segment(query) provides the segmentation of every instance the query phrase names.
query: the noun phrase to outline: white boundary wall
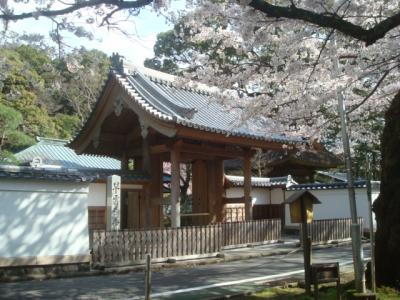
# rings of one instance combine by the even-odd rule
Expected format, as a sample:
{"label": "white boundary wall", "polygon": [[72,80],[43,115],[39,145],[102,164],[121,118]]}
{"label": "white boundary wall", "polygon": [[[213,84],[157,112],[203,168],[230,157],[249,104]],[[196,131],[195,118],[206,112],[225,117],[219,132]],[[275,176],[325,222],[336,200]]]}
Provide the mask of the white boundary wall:
{"label": "white boundary wall", "polygon": [[[270,191],[269,188],[263,187],[251,187],[251,196],[253,200],[253,205],[277,204],[281,204],[284,200],[284,192],[282,188],[272,188]],[[225,189],[225,196],[228,198],[244,197],[244,192],[243,187],[233,187]]]}
{"label": "white boundary wall", "polygon": [[87,212],[89,183],[40,181],[30,180],[15,180],[1,179],[0,185],[0,266],[15,265],[27,265],[61,263],[84,262],[89,261],[88,210]]}
{"label": "white boundary wall", "polygon": [[[314,205],[314,220],[341,218],[350,218],[350,207],[347,189],[328,189],[324,190],[308,190],[321,201],[321,204]],[[356,188],[356,196],[357,214],[364,219],[364,231],[369,230],[369,213],[367,193],[367,188]],[[285,226],[298,226],[298,224],[294,224],[290,222],[290,216],[289,205],[285,205]],[[372,190],[372,199],[373,201],[379,196],[379,190]],[[286,191],[286,199],[288,197],[298,191]],[[373,214],[374,225],[375,227],[375,217]]]}
{"label": "white boundary wall", "polygon": [[[314,206],[314,220],[338,218],[350,218],[350,209],[347,188],[341,189],[332,189],[308,190],[319,199],[322,203]],[[268,188],[262,187],[252,187],[251,194],[253,201],[253,205],[268,204],[282,204],[284,200],[297,191],[285,191],[281,188],[272,188],[270,192]],[[369,217],[367,193],[366,188],[356,188],[356,194],[357,210],[358,216],[364,218],[364,230],[369,230]],[[242,187],[233,187],[225,190],[226,197],[243,197],[244,193]],[[294,227],[299,225],[290,222],[290,216],[289,205],[285,205],[285,226]],[[372,199],[373,201],[379,196],[379,189],[372,189]],[[375,217],[373,214],[374,225],[375,227]]]}

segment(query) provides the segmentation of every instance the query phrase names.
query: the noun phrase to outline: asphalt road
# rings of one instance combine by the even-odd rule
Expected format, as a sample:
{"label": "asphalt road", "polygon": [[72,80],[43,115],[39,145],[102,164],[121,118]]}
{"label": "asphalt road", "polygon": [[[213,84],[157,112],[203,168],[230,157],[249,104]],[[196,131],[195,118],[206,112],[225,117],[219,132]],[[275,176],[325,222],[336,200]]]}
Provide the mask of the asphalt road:
{"label": "asphalt road", "polygon": [[[152,274],[152,287],[153,299],[207,299],[224,294],[231,294],[236,292],[254,288],[254,284],[284,277],[301,277],[303,265],[302,252],[292,253],[293,254],[256,258],[238,261],[184,268],[163,269]],[[85,277],[80,277],[64,279],[58,279],[39,281],[30,281],[11,283],[0,283],[0,299],[141,299],[144,294],[144,273],[139,272],[129,274]],[[313,251],[313,263],[338,261],[342,264],[341,269],[346,265],[351,267],[352,256],[350,247],[339,247]],[[365,255],[369,258],[369,252],[365,250]]]}

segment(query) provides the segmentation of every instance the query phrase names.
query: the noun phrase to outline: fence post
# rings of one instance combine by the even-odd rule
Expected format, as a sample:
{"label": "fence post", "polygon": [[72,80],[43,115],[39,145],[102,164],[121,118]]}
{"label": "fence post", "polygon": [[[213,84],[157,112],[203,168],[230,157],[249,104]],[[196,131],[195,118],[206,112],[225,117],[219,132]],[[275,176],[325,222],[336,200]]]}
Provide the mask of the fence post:
{"label": "fence post", "polygon": [[146,265],[145,284],[145,300],[150,300],[151,298],[151,256],[150,254],[146,254]]}

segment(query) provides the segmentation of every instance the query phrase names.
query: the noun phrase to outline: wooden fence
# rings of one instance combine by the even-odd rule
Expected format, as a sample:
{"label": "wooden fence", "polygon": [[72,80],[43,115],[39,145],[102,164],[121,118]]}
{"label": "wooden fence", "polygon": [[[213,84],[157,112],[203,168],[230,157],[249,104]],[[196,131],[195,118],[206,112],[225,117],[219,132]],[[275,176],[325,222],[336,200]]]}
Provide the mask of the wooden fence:
{"label": "wooden fence", "polygon": [[91,234],[92,256],[92,263],[95,265],[103,265],[107,266],[118,265],[124,265],[144,262],[147,253],[151,254],[153,259],[163,259],[172,257],[209,254],[221,251],[223,247],[279,240],[281,237],[281,223],[280,219],[271,219],[269,220],[262,220],[243,222],[222,223],[215,225],[157,229],[141,230],[126,230],[116,231],[94,230]]}
{"label": "wooden fence", "polygon": [[223,247],[246,244],[257,243],[267,241],[276,241],[281,239],[281,219],[262,219],[264,220],[259,220],[239,222],[235,222],[221,223],[222,228],[223,240]]}
{"label": "wooden fence", "polygon": [[[308,231],[311,238],[313,242],[326,242],[336,240],[345,240],[351,238],[351,219],[347,218],[341,218],[339,219],[331,219],[315,220],[311,222],[313,223],[308,224]],[[359,218],[358,221],[360,225],[361,235],[363,231],[363,218]]]}

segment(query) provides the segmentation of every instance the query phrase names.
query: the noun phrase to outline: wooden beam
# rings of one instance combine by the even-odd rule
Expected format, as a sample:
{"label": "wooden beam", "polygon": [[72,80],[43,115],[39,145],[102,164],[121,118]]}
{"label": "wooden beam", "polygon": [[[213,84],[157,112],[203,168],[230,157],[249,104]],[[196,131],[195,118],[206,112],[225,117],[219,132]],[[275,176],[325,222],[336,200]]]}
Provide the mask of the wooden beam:
{"label": "wooden beam", "polygon": [[237,136],[229,136],[219,133],[203,131],[196,129],[185,127],[181,125],[178,126],[177,137],[190,138],[199,141],[206,141],[225,144],[236,145],[246,147],[253,147],[265,149],[278,150],[283,150],[282,147],[284,143],[275,142],[271,141],[258,140],[256,139]]}
{"label": "wooden beam", "polygon": [[171,164],[171,227],[180,227],[180,149],[176,146],[171,149],[171,160],[170,158]]}
{"label": "wooden beam", "polygon": [[244,188],[245,208],[245,220],[247,221],[252,220],[252,209],[251,188],[251,165],[250,156],[245,156],[243,160],[243,164],[244,182]]}
{"label": "wooden beam", "polygon": [[[202,157],[206,157],[206,159],[213,159],[213,157],[238,158],[244,157],[249,152],[239,149],[234,149],[228,148],[222,144],[223,147],[219,147],[208,145],[204,143],[198,145],[185,142],[180,140],[176,142],[180,144],[181,153],[201,155]],[[162,143],[164,144],[152,145],[151,148],[151,153],[156,154],[170,152],[172,147],[172,143]]]}
{"label": "wooden beam", "polygon": [[171,146],[170,146],[166,144],[161,144],[159,145],[155,145],[151,146],[151,153],[153,154],[157,154],[169,152],[171,151]]}
{"label": "wooden beam", "polygon": [[223,204],[241,204],[245,203],[245,197],[233,197],[227,198],[229,197],[223,197]]}
{"label": "wooden beam", "polygon": [[211,146],[206,144],[196,145],[182,142],[181,151],[185,153],[191,153],[203,155],[208,156],[215,156],[231,158],[238,158],[243,157],[248,153],[242,150],[229,149],[225,147],[219,147]]}
{"label": "wooden beam", "polygon": [[111,142],[115,144],[122,144],[124,147],[126,142],[126,137],[124,134],[114,133],[101,132],[99,137],[99,141],[102,142]]}

